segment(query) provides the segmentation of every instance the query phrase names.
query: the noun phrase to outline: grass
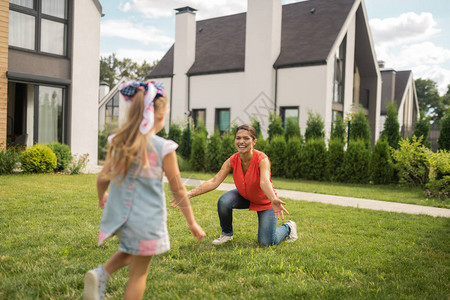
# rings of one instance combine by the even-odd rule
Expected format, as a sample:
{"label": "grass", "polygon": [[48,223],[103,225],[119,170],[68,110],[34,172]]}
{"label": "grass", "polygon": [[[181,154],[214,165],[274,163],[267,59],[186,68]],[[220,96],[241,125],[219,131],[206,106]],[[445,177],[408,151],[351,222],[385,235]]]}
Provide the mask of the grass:
{"label": "grass", "polygon": [[[272,247],[262,247],[257,244],[257,218],[256,213],[238,209],[234,214],[235,240],[219,247],[211,245],[211,240],[221,232],[216,210],[216,200],[223,192],[215,191],[192,199],[193,208],[197,219],[208,235],[202,243],[196,242],[189,232],[181,213],[174,209],[168,209],[168,224],[172,249],[167,253],[154,257],[149,273],[144,299],[447,299],[450,295],[450,219],[382,212],[299,201],[289,201],[290,218],[299,224],[299,240],[294,243],[285,243]],[[94,175],[15,175],[0,177],[0,299],[81,299],[84,272],[102,263],[117,250],[118,241],[114,238],[100,247],[96,246],[101,211],[97,206]],[[107,299],[122,299],[127,279],[127,270],[123,269],[112,276],[107,288]]]}
{"label": "grass", "polygon": [[[368,199],[403,203],[445,208],[450,208],[450,198],[439,198],[427,197],[424,193],[422,188],[418,187],[412,187],[405,184],[378,185],[368,184],[354,184],[330,182],[308,181],[310,180],[296,179],[272,178],[275,189],[283,189],[314,193],[334,195],[361,198]],[[190,178],[194,179],[207,180],[213,177],[216,173],[185,172],[181,172],[182,178]],[[224,182],[229,183],[234,183],[231,174],[227,176]]]}

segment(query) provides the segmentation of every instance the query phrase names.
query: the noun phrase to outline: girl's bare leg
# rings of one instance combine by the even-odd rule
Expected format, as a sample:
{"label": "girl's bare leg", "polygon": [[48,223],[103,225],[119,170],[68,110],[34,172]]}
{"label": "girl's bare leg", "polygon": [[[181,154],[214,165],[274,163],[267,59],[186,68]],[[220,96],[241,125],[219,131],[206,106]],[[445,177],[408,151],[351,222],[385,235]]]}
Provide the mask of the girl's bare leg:
{"label": "girl's bare leg", "polygon": [[117,252],[105,263],[103,267],[110,275],[119,269],[129,265],[132,257],[132,255],[127,253],[122,252],[118,251],[120,252]]}
{"label": "girl's bare leg", "polygon": [[125,293],[125,300],[141,300],[144,293],[149,266],[152,256],[132,256],[131,261],[129,265],[129,279]]}

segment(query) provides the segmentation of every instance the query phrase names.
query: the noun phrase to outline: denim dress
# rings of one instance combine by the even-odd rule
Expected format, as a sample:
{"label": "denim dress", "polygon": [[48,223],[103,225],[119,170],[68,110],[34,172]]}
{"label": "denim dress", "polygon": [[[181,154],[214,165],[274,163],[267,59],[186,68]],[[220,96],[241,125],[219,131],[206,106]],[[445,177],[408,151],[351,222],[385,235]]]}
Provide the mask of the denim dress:
{"label": "denim dress", "polygon": [[164,189],[162,163],[163,158],[179,146],[171,140],[166,140],[156,135],[148,136],[154,147],[148,146],[148,153],[149,167],[142,167],[139,172],[137,164],[132,164],[123,182],[119,184],[120,176],[115,180],[111,180],[109,193],[101,221],[98,245],[102,244],[105,240],[116,234],[120,240],[119,251],[134,255],[147,256],[164,253],[170,249],[170,245],[166,221],[167,217],[166,204]]}

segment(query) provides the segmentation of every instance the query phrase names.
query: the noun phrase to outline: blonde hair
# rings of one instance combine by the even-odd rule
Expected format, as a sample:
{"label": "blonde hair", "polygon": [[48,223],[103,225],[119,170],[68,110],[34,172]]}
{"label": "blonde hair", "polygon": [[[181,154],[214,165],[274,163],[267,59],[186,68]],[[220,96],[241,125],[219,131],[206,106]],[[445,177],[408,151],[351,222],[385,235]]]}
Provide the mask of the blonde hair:
{"label": "blonde hair", "polygon": [[[107,178],[111,179],[115,178],[121,174],[123,174],[122,178],[119,180],[119,184],[123,182],[133,162],[137,162],[139,166],[138,171],[144,166],[148,166],[147,148],[148,144],[154,150],[151,140],[146,137],[150,134],[143,135],[139,129],[143,118],[144,106],[144,91],[138,91],[132,100],[131,105],[128,110],[127,119],[124,125],[118,131],[112,140],[109,146],[107,157],[109,164],[109,168],[105,174]],[[155,123],[157,118],[163,116],[166,112],[167,101],[166,97],[158,96],[154,99]]]}

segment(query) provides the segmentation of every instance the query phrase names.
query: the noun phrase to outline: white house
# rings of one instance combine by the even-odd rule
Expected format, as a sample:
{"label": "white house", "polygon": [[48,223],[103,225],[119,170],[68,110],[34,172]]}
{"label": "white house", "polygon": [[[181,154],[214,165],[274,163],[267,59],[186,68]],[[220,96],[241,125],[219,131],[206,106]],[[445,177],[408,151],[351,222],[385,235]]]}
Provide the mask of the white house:
{"label": "white house", "polygon": [[253,118],[259,119],[263,129],[267,129],[269,112],[276,111],[283,118],[296,118],[304,132],[309,111],[319,113],[325,121],[327,135],[329,135],[333,119],[339,114],[344,116],[361,106],[366,113],[371,126],[373,140],[377,139],[379,130],[381,79],[363,0],[313,0],[281,5],[281,0],[248,0],[248,12],[205,20],[196,21],[196,10],[190,7],[178,8],[176,16],[175,43],[149,75],[150,79],[161,81],[165,84],[171,106],[170,121],[181,122],[190,112],[195,120],[202,119],[210,132],[216,129],[223,131],[229,129],[232,123],[248,123]]}
{"label": "white house", "polygon": [[16,144],[28,146],[38,143],[61,142],[69,145],[73,154],[89,154],[90,164],[97,164],[97,129],[99,72],[100,22],[102,14],[102,7],[98,0],[79,0],[75,1],[59,0],[48,1],[42,0],[27,1],[19,0],[0,0],[0,12],[6,11],[0,15],[0,83],[1,87],[0,100],[0,144]]}

